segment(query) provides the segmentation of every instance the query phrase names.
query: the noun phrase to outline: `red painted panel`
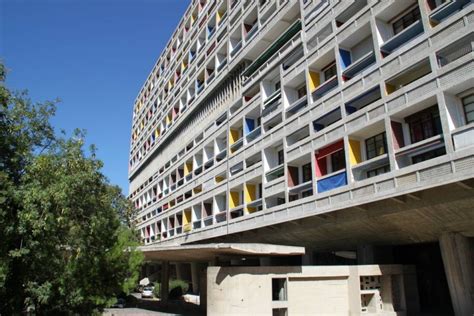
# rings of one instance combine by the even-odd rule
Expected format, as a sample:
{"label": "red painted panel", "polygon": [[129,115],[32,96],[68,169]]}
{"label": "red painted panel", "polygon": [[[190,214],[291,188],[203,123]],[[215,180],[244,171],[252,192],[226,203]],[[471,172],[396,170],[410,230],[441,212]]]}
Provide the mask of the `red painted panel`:
{"label": "red painted panel", "polygon": [[403,135],[403,131],[402,124],[398,122],[392,121],[391,120],[392,136],[394,145],[394,149],[398,149],[405,146],[404,141]]}

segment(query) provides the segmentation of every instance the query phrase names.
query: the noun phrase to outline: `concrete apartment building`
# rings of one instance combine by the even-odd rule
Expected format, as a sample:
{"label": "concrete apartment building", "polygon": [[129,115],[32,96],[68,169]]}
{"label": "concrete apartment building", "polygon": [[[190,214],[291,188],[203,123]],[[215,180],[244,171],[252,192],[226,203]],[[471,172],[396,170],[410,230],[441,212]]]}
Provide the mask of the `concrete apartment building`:
{"label": "concrete apartment building", "polygon": [[[136,223],[143,241],[142,249],[149,263],[145,273],[189,279],[193,292],[201,294],[201,307],[211,315],[334,315],[383,314],[470,315],[474,313],[473,248],[474,222],[474,4],[468,0],[257,0],[193,0],[141,89],[134,106],[129,172],[130,198],[137,209]],[[167,300],[167,288],[163,286],[162,300]]]}

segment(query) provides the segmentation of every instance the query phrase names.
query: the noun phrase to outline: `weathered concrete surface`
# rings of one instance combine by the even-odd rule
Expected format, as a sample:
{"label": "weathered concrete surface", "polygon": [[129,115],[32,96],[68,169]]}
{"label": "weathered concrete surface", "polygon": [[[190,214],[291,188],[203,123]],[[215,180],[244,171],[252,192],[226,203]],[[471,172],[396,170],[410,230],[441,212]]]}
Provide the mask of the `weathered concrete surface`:
{"label": "weathered concrete surface", "polygon": [[[364,265],[360,266],[304,266],[282,267],[208,267],[208,276],[207,315],[271,315],[274,308],[286,308],[289,315],[359,315],[363,313],[362,309],[363,301],[368,302],[367,311],[385,315],[398,315],[407,311],[416,313],[419,309],[416,290],[417,284],[412,282],[415,271],[411,266],[391,265]],[[285,290],[285,299],[275,301],[272,297],[273,288],[272,279],[284,279],[286,283]],[[405,289],[405,281],[409,281],[412,290]]]}
{"label": "weathered concrete surface", "polygon": [[176,262],[176,261],[193,262],[211,262],[215,257],[227,255],[252,256],[282,256],[295,255],[299,256],[305,253],[305,247],[286,246],[271,244],[249,243],[212,243],[210,244],[172,246],[152,245],[143,246],[139,248],[145,256],[145,260],[156,261],[160,261],[164,260]]}
{"label": "weathered concrete surface", "polygon": [[474,315],[474,287],[473,258],[472,241],[462,235],[454,233],[445,233],[440,238],[440,244],[441,252],[445,269],[454,311],[456,315],[461,316]]}

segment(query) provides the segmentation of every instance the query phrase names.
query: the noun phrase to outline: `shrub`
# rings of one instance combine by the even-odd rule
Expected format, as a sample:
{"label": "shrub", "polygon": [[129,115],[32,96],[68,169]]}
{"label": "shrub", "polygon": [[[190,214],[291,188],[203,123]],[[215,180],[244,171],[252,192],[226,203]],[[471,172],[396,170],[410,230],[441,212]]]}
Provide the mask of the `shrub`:
{"label": "shrub", "polygon": [[[188,283],[186,281],[182,280],[170,280],[169,283],[169,287],[170,299],[176,299],[180,297],[180,296],[188,291],[189,287]],[[153,289],[154,296],[159,298],[161,295],[161,284],[159,283],[155,283],[154,290]]]}

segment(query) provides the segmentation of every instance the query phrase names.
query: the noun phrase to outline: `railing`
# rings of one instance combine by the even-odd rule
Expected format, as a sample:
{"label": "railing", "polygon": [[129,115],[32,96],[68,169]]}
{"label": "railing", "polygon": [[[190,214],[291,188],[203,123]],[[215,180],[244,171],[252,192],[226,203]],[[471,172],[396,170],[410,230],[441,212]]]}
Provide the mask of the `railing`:
{"label": "railing", "polygon": [[248,42],[256,33],[258,29],[258,22],[256,22],[249,31],[246,35],[245,38],[245,42]]}
{"label": "railing", "polygon": [[230,54],[230,57],[233,58],[242,47],[242,41],[239,41],[238,43],[233,49]]}
{"label": "railing", "polygon": [[313,100],[314,101],[322,97],[323,96],[338,85],[337,77],[333,76],[320,85],[312,92]]}
{"label": "railing", "polygon": [[386,55],[388,55],[401,46],[405,44],[415,37],[422,33],[423,33],[423,26],[421,20],[417,20],[417,21],[413,23],[402,31],[386,41],[379,49]]}
{"label": "railing", "polygon": [[267,61],[281,48],[296,34],[301,30],[301,20],[297,20],[268,48],[250,65],[246,68],[242,74],[243,77],[249,77],[263,65]]}

